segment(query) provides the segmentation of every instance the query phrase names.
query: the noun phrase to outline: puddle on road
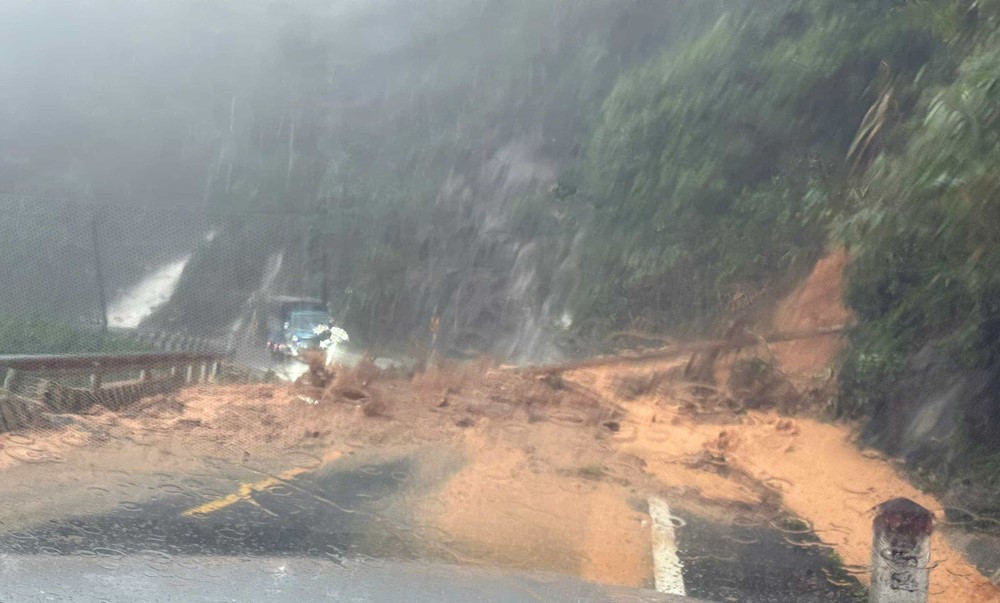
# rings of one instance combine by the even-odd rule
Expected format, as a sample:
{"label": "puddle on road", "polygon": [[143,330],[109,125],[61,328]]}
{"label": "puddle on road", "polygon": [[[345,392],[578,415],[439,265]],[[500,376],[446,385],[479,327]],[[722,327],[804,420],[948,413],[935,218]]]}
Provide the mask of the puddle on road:
{"label": "puddle on road", "polygon": [[751,600],[757,602],[814,601],[849,602],[866,600],[866,589],[846,571],[831,549],[821,544],[815,534],[802,528],[795,520],[786,520],[784,526],[775,522],[750,522],[745,525],[710,522],[691,514],[681,514],[685,524],[677,529],[679,555],[683,565],[683,575],[689,596],[716,601]]}

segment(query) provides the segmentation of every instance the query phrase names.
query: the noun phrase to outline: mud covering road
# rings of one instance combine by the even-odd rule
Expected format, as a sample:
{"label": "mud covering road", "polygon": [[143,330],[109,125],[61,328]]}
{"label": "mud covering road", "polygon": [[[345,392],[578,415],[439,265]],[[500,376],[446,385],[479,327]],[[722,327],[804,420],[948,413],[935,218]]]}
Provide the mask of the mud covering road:
{"label": "mud covering road", "polygon": [[[196,556],[306,557],[335,565],[378,560],[423,561],[468,567],[556,573],[602,584],[655,588],[649,498],[669,501],[686,594],[711,600],[782,601],[852,601],[858,597],[866,578],[852,546],[867,537],[867,526],[843,518],[822,522],[810,515],[815,493],[789,466],[773,462],[809,447],[802,434],[823,443],[824,425],[741,411],[692,412],[667,379],[640,395],[622,386],[623,373],[594,370],[559,378],[537,378],[482,363],[408,376],[343,369],[329,395],[304,385],[209,385],[144,400],[123,412],[52,418],[62,427],[0,436],[5,505],[0,522],[0,554],[97,556],[112,566],[137,557],[159,557],[158,572]],[[946,591],[989,595],[988,584],[959,559],[947,558],[942,568],[965,575]],[[877,492],[859,491],[877,497],[893,487],[889,465],[869,458],[872,467],[886,466]],[[674,364],[635,367],[639,375],[669,374]],[[967,600],[940,593],[935,600]]]}

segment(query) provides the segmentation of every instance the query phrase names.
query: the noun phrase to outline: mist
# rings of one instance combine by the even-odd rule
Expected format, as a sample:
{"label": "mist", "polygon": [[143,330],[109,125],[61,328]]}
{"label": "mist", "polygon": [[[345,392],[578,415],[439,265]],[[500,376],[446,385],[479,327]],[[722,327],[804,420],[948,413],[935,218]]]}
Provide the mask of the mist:
{"label": "mist", "polygon": [[[0,7],[0,355],[121,354],[140,381],[159,369],[164,386],[181,387],[179,367],[136,365],[135,353],[191,344],[213,351],[211,376],[223,364],[249,383],[220,396],[210,383],[200,404],[266,408],[279,401],[293,411],[281,437],[336,438],[339,430],[298,429],[303,407],[407,438],[409,426],[426,423],[432,436],[496,432],[521,459],[525,429],[548,433],[560,458],[592,459],[576,468],[553,462],[551,480],[570,480],[573,495],[600,482],[691,495],[692,507],[711,499],[690,484],[731,481],[713,517],[752,505],[782,548],[794,534],[850,533],[850,544],[829,543],[853,573],[871,558],[868,509],[899,493],[932,492],[951,526],[996,527],[1000,454],[1000,237],[1000,187],[994,171],[1000,162],[1000,2],[869,0],[227,0],[7,0]],[[50,403],[48,376],[10,393],[31,409]],[[309,364],[300,351],[335,332],[341,349]],[[641,444],[612,469],[601,455],[624,435]],[[633,491],[602,517],[632,518],[646,507]],[[568,454],[549,428],[563,421],[585,454]],[[795,571],[827,589],[848,584],[824,570]],[[42,366],[16,357],[4,385],[18,386],[16,366]],[[222,412],[184,423],[195,434]],[[937,577],[979,576],[974,569],[944,570]],[[838,468],[837,479],[799,468]],[[780,467],[784,477],[758,475],[760,467]],[[521,422],[501,435],[503,421]]]}

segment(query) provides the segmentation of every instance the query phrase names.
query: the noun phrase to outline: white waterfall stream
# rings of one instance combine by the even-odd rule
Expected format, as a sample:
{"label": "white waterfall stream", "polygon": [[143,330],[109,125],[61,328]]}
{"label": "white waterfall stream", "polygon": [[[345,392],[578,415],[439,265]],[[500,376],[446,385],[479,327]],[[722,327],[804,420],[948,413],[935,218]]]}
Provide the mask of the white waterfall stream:
{"label": "white waterfall stream", "polygon": [[191,253],[169,262],[152,271],[138,283],[113,300],[108,309],[109,327],[135,328],[156,309],[169,300],[175,289],[185,267],[191,258]]}

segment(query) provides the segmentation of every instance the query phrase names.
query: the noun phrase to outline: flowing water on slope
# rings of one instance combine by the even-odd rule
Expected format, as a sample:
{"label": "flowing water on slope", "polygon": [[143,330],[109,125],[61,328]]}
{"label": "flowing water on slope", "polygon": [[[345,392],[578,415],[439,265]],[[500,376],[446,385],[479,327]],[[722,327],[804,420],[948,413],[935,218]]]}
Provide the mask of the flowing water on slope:
{"label": "flowing water on slope", "polygon": [[[543,279],[539,273],[538,266],[542,261],[541,254],[551,252],[550,248],[543,249],[535,242],[524,245],[519,252],[511,272],[512,284],[508,294],[512,299],[523,300],[524,318],[519,324],[507,350],[507,356],[517,363],[536,363],[557,361],[564,355],[556,344],[556,334],[572,325],[573,316],[570,307],[570,299],[579,281],[580,260],[582,250],[583,232],[579,231],[569,242],[565,257],[560,261],[552,275]],[[541,299],[540,305],[531,300]]]}
{"label": "flowing water on slope", "polygon": [[110,327],[135,328],[157,308],[170,299],[186,265],[191,258],[191,253],[158,268],[111,303],[108,312]]}
{"label": "flowing water on slope", "polygon": [[278,252],[269,257],[261,282],[259,293],[264,293],[269,292],[282,266],[284,256],[284,252]]}
{"label": "flowing water on slope", "polygon": [[251,295],[246,304],[247,311],[239,316],[230,327],[229,342],[229,347],[255,348],[257,343],[254,339],[254,330],[253,325],[262,318],[257,316],[257,303],[268,294],[283,264],[284,252],[276,252],[269,257],[262,277],[259,289]]}

